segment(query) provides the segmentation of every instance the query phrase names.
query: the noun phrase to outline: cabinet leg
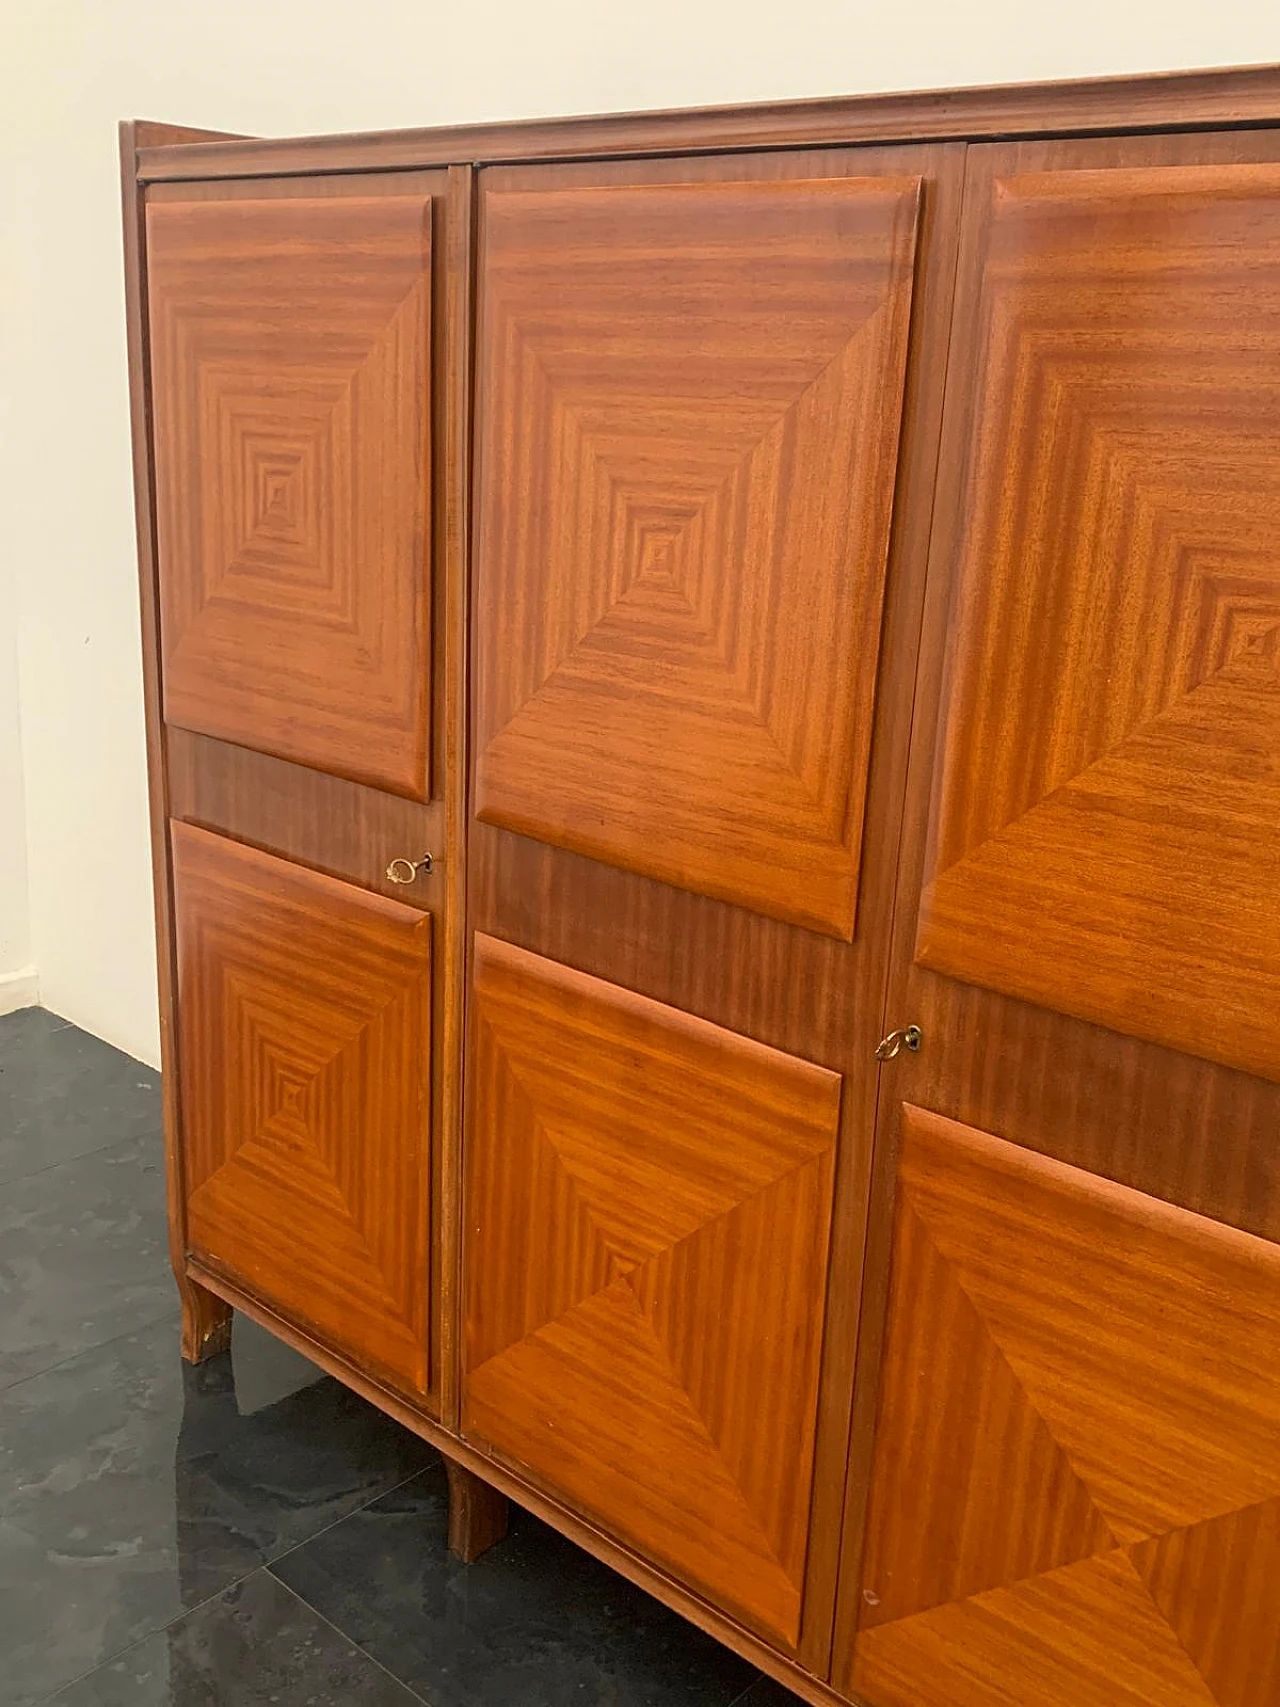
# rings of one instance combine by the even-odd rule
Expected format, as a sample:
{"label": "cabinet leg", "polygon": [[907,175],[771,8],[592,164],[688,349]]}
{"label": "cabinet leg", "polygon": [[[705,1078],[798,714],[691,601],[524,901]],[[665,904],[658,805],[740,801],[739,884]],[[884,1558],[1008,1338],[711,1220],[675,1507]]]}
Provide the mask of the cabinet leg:
{"label": "cabinet leg", "polygon": [[506,1535],[508,1522],[508,1501],[506,1497],[472,1472],[452,1460],[446,1459],[449,1490],[448,1549],[468,1565]]}
{"label": "cabinet leg", "polygon": [[178,1280],[182,1317],[181,1354],[185,1362],[196,1364],[229,1349],[233,1314],[232,1306],[185,1275]]}

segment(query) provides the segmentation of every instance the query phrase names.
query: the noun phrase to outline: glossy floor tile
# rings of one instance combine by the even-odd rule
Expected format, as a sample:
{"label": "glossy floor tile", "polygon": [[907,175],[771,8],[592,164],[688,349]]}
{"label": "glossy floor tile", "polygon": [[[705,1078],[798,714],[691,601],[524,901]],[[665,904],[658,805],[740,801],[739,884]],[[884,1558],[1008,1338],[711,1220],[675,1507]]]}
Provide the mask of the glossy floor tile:
{"label": "glossy floor tile", "polygon": [[162,1316],[172,1317],[176,1295],[168,1267],[162,1139],[154,1132],[79,1156],[0,1184],[0,1388]]}
{"label": "glossy floor tile", "polygon": [[760,1677],[739,1700],[734,1707],[800,1707],[799,1698],[792,1692],[787,1690],[770,1678]]}
{"label": "glossy floor tile", "polygon": [[445,1551],[447,1504],[444,1470],[438,1465],[276,1562],[273,1572],[435,1707],[494,1707],[530,1703],[548,1707],[726,1707],[739,1699],[757,1676],[754,1668],[528,1514],[513,1508],[511,1534],[468,1567]]}
{"label": "glossy floor tile", "polygon": [[0,1017],[0,1182],[162,1129],[160,1074],[43,1009],[31,1008]]}
{"label": "glossy floor tile", "polygon": [[193,1370],[179,1360],[177,1299],[166,1259],[158,1076],[46,1013],[0,1018],[0,1707],[601,1707],[787,1707],[795,1698],[529,1515],[513,1511],[511,1535],[470,1567],[447,1555],[445,1472],[436,1452],[241,1316],[236,1318],[231,1351]]}
{"label": "glossy floor tile", "polygon": [[422,1443],[337,1383],[309,1369],[309,1383],[254,1410],[240,1404],[237,1373],[244,1366],[249,1387],[269,1379],[252,1373],[252,1364],[277,1358],[277,1344],[250,1324],[238,1322],[233,1351],[194,1369],[179,1361],[176,1312],[168,1320],[71,1360],[0,1395],[0,1703],[25,1707],[412,1475],[434,1456]]}
{"label": "glossy floor tile", "polygon": [[268,1573],[260,1571],[56,1694],[51,1700],[59,1707],[212,1707],[344,1707],[419,1707],[419,1698],[392,1677]]}

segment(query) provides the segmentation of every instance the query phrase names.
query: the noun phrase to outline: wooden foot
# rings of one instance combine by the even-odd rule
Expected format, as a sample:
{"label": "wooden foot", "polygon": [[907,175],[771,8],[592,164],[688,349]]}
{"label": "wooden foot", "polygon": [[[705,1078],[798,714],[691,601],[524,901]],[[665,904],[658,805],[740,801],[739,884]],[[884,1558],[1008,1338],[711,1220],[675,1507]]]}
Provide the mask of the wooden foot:
{"label": "wooden foot", "polygon": [[506,1497],[481,1478],[454,1461],[446,1459],[449,1489],[448,1549],[468,1565],[506,1535],[508,1522],[508,1502]]}
{"label": "wooden foot", "polygon": [[179,1281],[182,1315],[181,1355],[185,1362],[196,1364],[229,1349],[233,1315],[232,1306],[185,1275]]}

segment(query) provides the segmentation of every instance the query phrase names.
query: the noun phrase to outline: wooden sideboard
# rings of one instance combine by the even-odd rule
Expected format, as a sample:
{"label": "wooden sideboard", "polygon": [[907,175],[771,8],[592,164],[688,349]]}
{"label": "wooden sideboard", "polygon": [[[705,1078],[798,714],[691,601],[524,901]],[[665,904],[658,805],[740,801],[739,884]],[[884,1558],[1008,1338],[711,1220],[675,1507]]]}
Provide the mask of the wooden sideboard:
{"label": "wooden sideboard", "polygon": [[142,123],[122,127],[126,264],[173,1248],[189,1359],[210,1355],[242,1308],[439,1446],[451,1462],[454,1547],[470,1558],[500,1534],[509,1494],[813,1701],[908,1707],[1259,1707],[1280,1698],[1280,360],[1280,70],[1260,70],[300,140],[243,140]]}

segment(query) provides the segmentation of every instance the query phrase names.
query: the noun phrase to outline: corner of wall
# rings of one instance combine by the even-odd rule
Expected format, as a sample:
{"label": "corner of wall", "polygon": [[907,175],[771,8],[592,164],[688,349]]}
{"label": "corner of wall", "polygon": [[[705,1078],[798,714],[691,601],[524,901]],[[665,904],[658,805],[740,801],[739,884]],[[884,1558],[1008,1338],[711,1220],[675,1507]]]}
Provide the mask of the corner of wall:
{"label": "corner of wall", "polygon": [[17,595],[11,564],[0,560],[0,1014],[38,1003],[38,982],[32,952],[28,874],[27,825],[19,682]]}
{"label": "corner of wall", "polygon": [[0,1016],[40,1004],[38,975],[34,966],[28,966],[17,970],[0,973]]}

